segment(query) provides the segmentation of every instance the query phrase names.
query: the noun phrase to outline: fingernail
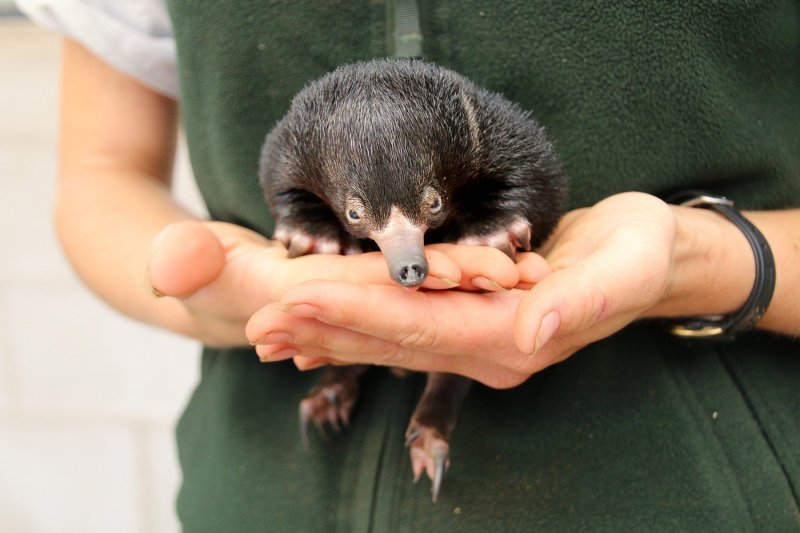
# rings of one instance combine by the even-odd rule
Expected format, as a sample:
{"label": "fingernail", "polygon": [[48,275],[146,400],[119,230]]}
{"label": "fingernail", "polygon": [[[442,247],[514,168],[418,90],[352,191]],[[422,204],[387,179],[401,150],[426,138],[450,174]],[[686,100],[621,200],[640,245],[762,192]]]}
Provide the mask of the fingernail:
{"label": "fingernail", "polygon": [[285,360],[296,356],[300,354],[299,350],[295,348],[286,348],[273,353],[258,354],[262,362],[273,362]]}
{"label": "fingernail", "polygon": [[316,318],[322,314],[322,310],[318,307],[313,305],[300,303],[301,304],[288,304],[280,306],[279,309],[283,312],[289,313],[296,316]]}
{"label": "fingernail", "polygon": [[445,277],[431,277],[440,283],[444,288],[449,289],[455,288],[459,286],[459,283],[449,278]]}
{"label": "fingernail", "polygon": [[533,356],[537,355],[545,344],[551,339],[558,329],[560,325],[560,316],[556,311],[552,311],[547,314],[543,318],[538,331],[533,352],[529,355]]}
{"label": "fingernail", "polygon": [[494,292],[505,291],[509,289],[507,289],[499,284],[495,281],[487,278],[483,276],[477,276],[471,279],[471,283],[475,286],[483,290]]}
{"label": "fingernail", "polygon": [[166,296],[166,295],[158,290],[154,287],[150,286],[151,293],[152,293],[154,297],[159,298]]}
{"label": "fingernail", "polygon": [[249,343],[254,346],[257,345],[274,344],[284,342],[292,343],[294,339],[292,335],[286,332],[279,331],[275,331],[267,334],[257,340]]}
{"label": "fingernail", "polygon": [[149,277],[149,268],[145,272],[144,281],[145,285],[149,291],[154,297],[159,298],[166,296],[166,295],[154,287],[151,283]]}
{"label": "fingernail", "polygon": [[304,366],[302,370],[304,371],[316,369],[329,364],[327,360],[321,359],[312,362],[305,366]]}

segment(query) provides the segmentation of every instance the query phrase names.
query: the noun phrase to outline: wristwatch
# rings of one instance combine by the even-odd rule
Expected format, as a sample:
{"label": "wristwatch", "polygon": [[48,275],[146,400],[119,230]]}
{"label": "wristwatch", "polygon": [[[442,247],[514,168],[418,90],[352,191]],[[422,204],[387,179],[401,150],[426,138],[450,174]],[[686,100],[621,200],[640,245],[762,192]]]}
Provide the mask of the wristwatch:
{"label": "wristwatch", "polygon": [[710,209],[724,216],[741,230],[753,250],[755,262],[755,283],[747,300],[742,308],[729,315],[706,316],[682,318],[669,324],[669,331],[674,335],[685,339],[714,340],[731,340],[739,333],[752,330],[763,316],[772,298],[775,285],[775,263],[771,249],[763,234],[734,207],[734,203],[725,197],[715,196],[696,191],[685,191],[669,197],[667,202],[688,207]]}

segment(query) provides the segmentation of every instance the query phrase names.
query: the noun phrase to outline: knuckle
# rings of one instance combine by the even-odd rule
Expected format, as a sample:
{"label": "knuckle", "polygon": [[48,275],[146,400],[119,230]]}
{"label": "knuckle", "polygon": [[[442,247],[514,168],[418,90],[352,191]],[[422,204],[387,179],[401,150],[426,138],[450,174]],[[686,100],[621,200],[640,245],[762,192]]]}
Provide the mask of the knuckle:
{"label": "knuckle", "polygon": [[426,324],[415,324],[415,325],[399,331],[397,335],[399,345],[403,347],[407,347],[427,350],[437,345],[438,334],[436,328]]}
{"label": "knuckle", "polygon": [[402,347],[411,348],[419,350],[429,350],[439,345],[442,340],[441,338],[440,325],[437,320],[437,314],[433,308],[431,299],[427,298],[422,306],[410,308],[404,319],[397,322],[397,326],[392,339]]}
{"label": "knuckle", "polygon": [[381,351],[376,360],[376,364],[383,366],[390,366],[407,367],[411,361],[411,358],[408,350],[404,347],[400,345],[395,345],[394,347]]}

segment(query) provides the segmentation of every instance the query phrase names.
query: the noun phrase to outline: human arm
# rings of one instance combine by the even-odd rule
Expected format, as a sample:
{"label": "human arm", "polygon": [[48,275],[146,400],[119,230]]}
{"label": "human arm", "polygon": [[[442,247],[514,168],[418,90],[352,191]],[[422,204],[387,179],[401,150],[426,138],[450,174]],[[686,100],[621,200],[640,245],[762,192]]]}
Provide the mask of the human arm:
{"label": "human arm", "polygon": [[[65,39],[63,56],[59,178],[55,214],[56,229],[67,257],[84,282],[105,301],[128,316],[216,345],[247,344],[244,332],[246,321],[257,309],[277,299],[287,288],[307,279],[361,280],[390,283],[382,258],[377,253],[346,257],[316,255],[289,261],[283,248],[254,232],[232,224],[197,220],[170,197],[170,180],[176,133],[176,103],[112,68],[76,42]],[[462,270],[458,257],[445,251],[431,256],[431,287],[446,288],[450,278],[460,280],[466,271],[468,279],[479,273],[506,284],[518,282],[517,271],[509,261],[498,261],[496,254],[486,253]]]}
{"label": "human arm", "polygon": [[174,101],[147,88],[109,66],[73,40],[65,38],[63,47],[61,92],[59,177],[54,217],[58,235],[67,257],[83,281],[102,298],[120,311],[139,320],[157,322],[165,320],[170,306],[153,300],[145,289],[144,276],[151,241],[158,232],[169,223],[193,218],[171,199],[169,189],[176,130],[176,105]]}
{"label": "human arm", "polygon": [[[565,358],[587,344],[608,336],[638,318],[687,316],[735,311],[744,303],[754,282],[753,252],[737,228],[719,215],[705,210],[669,206],[651,196],[629,192],[611,197],[591,208],[569,212],[544,251],[553,270],[530,290],[510,290],[481,295],[455,291],[408,293],[389,287],[357,286],[335,283],[309,283],[294,288],[283,295],[282,308],[268,306],[255,315],[248,327],[248,333],[261,333],[270,328],[291,333],[301,356],[295,360],[303,369],[320,359],[385,364],[413,369],[458,372],[495,387],[511,387],[527,379],[531,374]],[[799,210],[765,213],[746,213],[772,244],[779,275],[773,302],[758,327],[788,334],[800,334],[799,303],[792,293],[800,280],[798,261],[800,237]],[[291,307],[303,303],[319,308],[317,316],[308,317],[308,307]],[[558,318],[548,320],[549,333],[539,327],[552,310]],[[267,353],[277,345],[258,346],[259,353]],[[541,332],[538,350],[532,355]]]}

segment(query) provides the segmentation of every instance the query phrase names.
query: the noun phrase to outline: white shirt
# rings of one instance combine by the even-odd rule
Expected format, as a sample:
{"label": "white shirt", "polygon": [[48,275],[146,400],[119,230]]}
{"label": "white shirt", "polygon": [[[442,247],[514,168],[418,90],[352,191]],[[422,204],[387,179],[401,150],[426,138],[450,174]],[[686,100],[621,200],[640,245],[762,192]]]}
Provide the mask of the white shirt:
{"label": "white shirt", "polygon": [[178,99],[178,83],[175,44],[170,20],[164,0],[16,0],[20,10],[36,23],[60,33],[80,43],[111,66],[164,95]]}

